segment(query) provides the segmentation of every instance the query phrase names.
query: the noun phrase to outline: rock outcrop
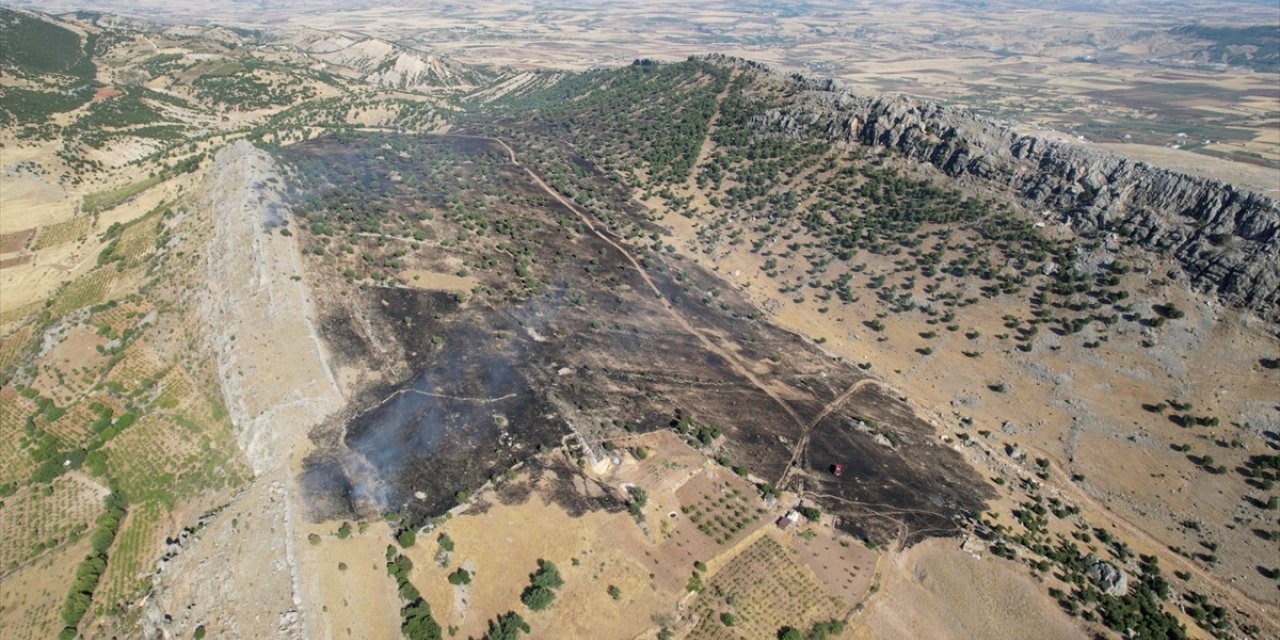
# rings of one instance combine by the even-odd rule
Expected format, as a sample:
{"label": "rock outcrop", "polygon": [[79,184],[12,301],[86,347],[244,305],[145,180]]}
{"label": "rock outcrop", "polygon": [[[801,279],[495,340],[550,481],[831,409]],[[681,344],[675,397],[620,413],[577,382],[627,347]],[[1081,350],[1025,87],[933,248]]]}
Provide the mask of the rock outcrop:
{"label": "rock outcrop", "polygon": [[788,133],[892,149],[964,183],[1019,195],[1029,207],[1054,216],[1084,236],[1119,236],[1140,247],[1177,260],[1193,288],[1215,294],[1227,305],[1248,309],[1269,321],[1280,321],[1280,206],[1271,198],[1215,180],[1185,175],[1082,145],[1058,142],[1021,134],[995,122],[960,109],[900,96],[858,96],[833,81],[815,81],[793,75],[788,81],[809,98],[757,116],[758,126]]}
{"label": "rock outcrop", "polygon": [[204,311],[229,413],[236,427],[240,445],[258,475],[284,468],[291,449],[306,441],[306,431],[343,406],[344,401],[311,321],[310,303],[301,275],[300,257],[292,239],[278,232],[287,211],[276,162],[265,152],[241,140],[220,150],[208,175],[208,206],[212,216],[213,233],[207,257],[209,295]]}
{"label": "rock outcrop", "polygon": [[1087,572],[1091,580],[1106,594],[1119,597],[1125,595],[1128,590],[1128,578],[1124,570],[1095,556],[1089,556],[1086,560]]}

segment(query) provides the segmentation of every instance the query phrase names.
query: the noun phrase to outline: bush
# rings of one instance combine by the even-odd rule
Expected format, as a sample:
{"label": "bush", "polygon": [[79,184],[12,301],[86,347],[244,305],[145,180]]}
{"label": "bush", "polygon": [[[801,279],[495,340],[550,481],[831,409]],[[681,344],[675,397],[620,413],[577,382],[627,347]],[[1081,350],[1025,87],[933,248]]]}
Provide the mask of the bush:
{"label": "bush", "polygon": [[511,612],[499,616],[495,621],[490,621],[488,628],[481,640],[517,640],[522,633],[528,633],[530,629],[529,625],[523,620],[519,614]]}
{"label": "bush", "polygon": [[407,549],[413,547],[416,542],[416,530],[412,528],[408,528],[401,531],[397,536],[397,541],[402,548]]}
{"label": "bush", "polygon": [[541,611],[547,608],[554,601],[555,595],[552,590],[544,587],[534,586],[526,589],[521,597],[522,603],[532,611]]}
{"label": "bush", "polygon": [[557,567],[553,563],[539,558],[538,563],[539,568],[531,577],[531,584],[523,592],[521,598],[523,604],[533,611],[540,611],[550,606],[555,597],[554,589],[561,587],[564,583]]}

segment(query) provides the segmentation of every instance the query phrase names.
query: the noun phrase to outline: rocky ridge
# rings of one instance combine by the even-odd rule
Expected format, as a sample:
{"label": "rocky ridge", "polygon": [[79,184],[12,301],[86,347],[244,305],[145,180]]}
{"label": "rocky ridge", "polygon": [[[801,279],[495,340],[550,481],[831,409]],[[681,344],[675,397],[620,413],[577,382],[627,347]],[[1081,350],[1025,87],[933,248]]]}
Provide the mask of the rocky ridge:
{"label": "rocky ridge", "polygon": [[145,608],[147,636],[153,638],[185,637],[198,624],[215,624],[230,638],[334,636],[328,616],[306,617],[306,604],[323,590],[314,573],[305,569],[300,548],[293,462],[306,452],[308,430],[341,408],[345,402],[315,332],[297,246],[284,232],[288,214],[279,170],[271,156],[244,140],[220,149],[206,175],[200,216],[207,216],[211,231],[206,252],[207,285],[202,311],[228,412],[237,430],[238,443],[256,473],[254,482],[195,534],[166,550],[166,558],[153,581],[153,594]]}
{"label": "rocky ridge", "polygon": [[[1069,225],[1080,236],[1123,240],[1177,261],[1192,288],[1217,295],[1224,304],[1249,310],[1268,321],[1280,322],[1280,205],[1269,197],[1219,181],[1190,176],[1082,145],[1063,143],[1017,133],[999,123],[958,108],[902,96],[862,96],[849,91],[838,82],[813,80],[796,75],[787,79],[806,98],[756,116],[757,126],[799,136],[810,136],[895,150],[908,158],[929,165],[959,182],[1017,194],[1028,206]],[[767,69],[757,63],[739,62],[757,70]]]}

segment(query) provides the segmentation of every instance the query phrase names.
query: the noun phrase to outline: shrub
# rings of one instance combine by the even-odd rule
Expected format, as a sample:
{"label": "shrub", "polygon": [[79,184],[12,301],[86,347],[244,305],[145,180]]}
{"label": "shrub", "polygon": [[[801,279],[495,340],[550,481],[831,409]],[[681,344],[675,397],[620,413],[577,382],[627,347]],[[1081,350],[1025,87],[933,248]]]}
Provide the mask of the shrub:
{"label": "shrub", "polygon": [[541,611],[549,607],[554,600],[555,596],[554,592],[550,589],[544,587],[534,586],[526,589],[521,597],[522,603],[532,611]]}
{"label": "shrub", "polygon": [[412,528],[408,528],[401,531],[397,536],[397,541],[401,547],[406,549],[413,547],[416,542],[416,530]]}
{"label": "shrub", "polygon": [[490,621],[488,628],[481,640],[517,640],[522,633],[528,633],[530,629],[529,625],[523,620],[519,614],[511,612],[499,616],[495,621]]}

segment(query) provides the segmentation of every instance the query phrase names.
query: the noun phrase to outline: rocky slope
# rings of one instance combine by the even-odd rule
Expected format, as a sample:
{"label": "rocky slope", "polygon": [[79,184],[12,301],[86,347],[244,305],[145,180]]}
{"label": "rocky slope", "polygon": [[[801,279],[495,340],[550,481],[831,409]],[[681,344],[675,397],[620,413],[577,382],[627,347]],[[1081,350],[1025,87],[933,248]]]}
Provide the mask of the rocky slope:
{"label": "rocky slope", "polygon": [[327,616],[305,617],[305,603],[324,591],[303,567],[310,549],[300,549],[293,464],[308,447],[307,430],[343,406],[344,400],[315,335],[306,288],[300,279],[299,252],[291,237],[279,232],[287,220],[279,168],[267,153],[242,140],[219,150],[204,183],[203,215],[209,215],[212,231],[207,249],[208,288],[203,313],[215,356],[227,409],[237,429],[239,444],[254,468],[255,481],[214,518],[209,518],[198,532],[171,546],[153,583],[153,595],[145,609],[147,638],[185,637],[198,625],[206,626],[214,636],[247,638],[333,636]]}
{"label": "rocky slope", "polygon": [[1217,294],[1225,304],[1245,308],[1270,321],[1280,321],[1280,206],[1268,197],[1213,180],[1189,176],[1080,145],[1066,144],[1019,134],[992,121],[963,110],[900,96],[862,96],[851,93],[835,82],[810,80],[795,76],[790,81],[809,98],[756,117],[760,126],[793,133],[892,149],[966,183],[1020,195],[1029,205],[1061,220],[1083,236],[1121,237],[1143,248],[1176,259],[1193,288]]}

